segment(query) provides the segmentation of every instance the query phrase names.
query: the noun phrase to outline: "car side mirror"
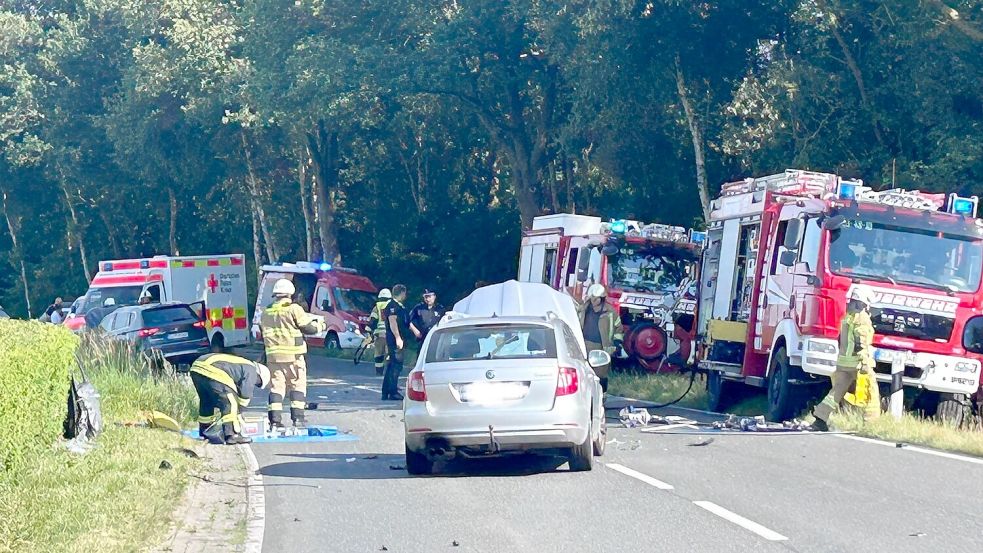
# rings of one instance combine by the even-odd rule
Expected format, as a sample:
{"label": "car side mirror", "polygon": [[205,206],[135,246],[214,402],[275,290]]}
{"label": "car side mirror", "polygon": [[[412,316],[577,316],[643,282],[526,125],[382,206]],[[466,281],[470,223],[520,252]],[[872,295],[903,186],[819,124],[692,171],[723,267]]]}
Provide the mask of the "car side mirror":
{"label": "car side mirror", "polygon": [[600,350],[592,350],[588,356],[588,364],[593,368],[599,368],[611,364],[611,357],[606,351]]}
{"label": "car side mirror", "polygon": [[846,220],[845,216],[839,215],[834,215],[836,216],[825,217],[822,222],[822,228],[829,231],[836,230],[840,228],[845,224]]}
{"label": "car side mirror", "polygon": [[805,226],[805,220],[797,218],[788,221],[786,231],[784,238],[783,245],[786,249],[793,250],[797,250],[803,234]]}
{"label": "car side mirror", "polygon": [[618,245],[610,242],[608,242],[601,248],[601,252],[604,256],[609,257],[618,253],[619,249]]}
{"label": "car side mirror", "polygon": [[794,267],[797,257],[797,252],[790,250],[784,250],[780,255],[779,262],[782,266],[789,267]]}

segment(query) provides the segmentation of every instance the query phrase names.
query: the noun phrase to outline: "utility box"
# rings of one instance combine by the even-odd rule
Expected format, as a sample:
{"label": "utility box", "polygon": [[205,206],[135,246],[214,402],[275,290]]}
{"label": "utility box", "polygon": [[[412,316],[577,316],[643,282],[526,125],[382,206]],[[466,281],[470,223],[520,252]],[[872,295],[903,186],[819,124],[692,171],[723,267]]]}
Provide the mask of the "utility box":
{"label": "utility box", "polygon": [[267,432],[268,421],[265,419],[244,419],[242,423],[242,429],[241,433],[243,436],[254,437],[264,436]]}

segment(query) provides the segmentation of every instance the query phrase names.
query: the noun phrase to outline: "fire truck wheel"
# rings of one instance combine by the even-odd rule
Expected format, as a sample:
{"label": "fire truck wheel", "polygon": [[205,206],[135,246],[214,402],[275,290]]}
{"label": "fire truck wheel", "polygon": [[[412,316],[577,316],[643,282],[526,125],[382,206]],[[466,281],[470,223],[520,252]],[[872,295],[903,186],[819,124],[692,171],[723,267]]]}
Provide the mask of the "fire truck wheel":
{"label": "fire truck wheel", "polygon": [[332,331],[333,332],[329,332],[325,338],[324,345],[325,349],[332,350],[336,351],[341,349],[340,339],[336,333]]}
{"label": "fire truck wheel", "polygon": [[804,406],[803,392],[789,381],[793,374],[794,367],[790,364],[785,347],[781,345],[772,356],[768,382],[768,408],[767,419],[772,422],[782,422],[798,415]]}
{"label": "fire truck wheel", "polygon": [[720,371],[712,370],[708,372],[707,381],[707,407],[709,411],[722,412],[733,404],[736,385],[723,379]]}
{"label": "fire truck wheel", "polygon": [[970,421],[971,417],[971,407],[968,398],[962,394],[952,394],[944,393],[939,395],[939,399],[935,416],[941,421],[959,428]]}

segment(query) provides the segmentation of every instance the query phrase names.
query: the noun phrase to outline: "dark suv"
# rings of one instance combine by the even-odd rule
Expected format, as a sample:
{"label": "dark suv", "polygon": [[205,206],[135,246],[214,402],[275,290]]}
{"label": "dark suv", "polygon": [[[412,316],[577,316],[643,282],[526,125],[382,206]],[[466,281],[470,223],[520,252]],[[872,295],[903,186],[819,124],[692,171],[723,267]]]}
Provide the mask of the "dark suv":
{"label": "dark suv", "polygon": [[200,308],[201,304],[168,303],[128,306],[120,307],[105,317],[98,326],[113,338],[133,342],[142,350],[158,353],[167,361],[180,369],[189,365],[200,356],[210,351],[210,346],[203,316]]}

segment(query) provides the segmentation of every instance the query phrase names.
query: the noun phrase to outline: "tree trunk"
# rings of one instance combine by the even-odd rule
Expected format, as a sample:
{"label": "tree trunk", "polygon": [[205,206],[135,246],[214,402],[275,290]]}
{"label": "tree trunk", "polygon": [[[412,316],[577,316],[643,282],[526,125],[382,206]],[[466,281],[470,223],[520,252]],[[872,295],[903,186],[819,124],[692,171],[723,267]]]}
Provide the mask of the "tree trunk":
{"label": "tree trunk", "polygon": [[279,261],[279,256],[263,205],[263,200],[259,182],[255,175],[250,149],[245,134],[245,129],[240,132],[241,141],[247,170],[246,182],[252,209],[258,218],[260,223],[260,227],[266,248],[267,259],[271,262],[275,262]]}
{"label": "tree trunk", "polygon": [[177,235],[177,226],[178,210],[176,196],[172,187],[168,185],[167,190],[169,198],[170,215],[169,236],[169,244],[171,255],[179,256],[180,252],[178,247],[176,233]]}
{"label": "tree trunk", "polygon": [[305,243],[306,260],[311,261],[315,260],[315,253],[314,234],[312,226],[313,220],[313,215],[310,208],[307,182],[308,178],[307,167],[307,157],[305,151],[301,151],[298,166],[298,178],[302,211],[304,219]]}
{"label": "tree trunk", "polygon": [[122,249],[116,231],[115,232],[116,225],[113,225],[110,220],[105,209],[101,209],[97,207],[96,209],[106,229],[106,233],[115,258],[119,259],[123,257]]}
{"label": "tree trunk", "polygon": [[675,63],[675,72],[677,91],[685,113],[692,139],[694,153],[698,191],[704,218],[708,222],[710,213],[710,202],[705,164],[703,138],[701,129],[688,95],[679,57],[677,55]]}
{"label": "tree trunk", "polygon": [[92,275],[89,270],[89,265],[87,257],[86,250],[74,203],[68,190],[65,177],[61,176],[59,180],[63,195],[70,217],[68,230],[70,239],[77,246],[79,250],[82,266],[86,282],[90,281]]}
{"label": "tree trunk", "polygon": [[19,224],[15,224],[8,213],[7,202],[7,195],[5,190],[0,190],[0,197],[8,230],[11,237],[12,247],[12,253],[18,260],[20,267],[20,272],[23,288],[28,318],[33,318],[30,299],[29,286],[27,276],[26,265],[22,251],[17,236]]}
{"label": "tree trunk", "polygon": [[263,265],[262,256],[262,247],[260,241],[260,232],[261,224],[256,210],[252,210],[251,214],[252,224],[252,231],[253,251],[254,261],[257,273],[257,291],[262,286],[262,273],[260,269]]}
{"label": "tree trunk", "polygon": [[574,176],[571,163],[569,162],[568,158],[564,157],[564,177],[566,192],[566,209],[571,213],[576,214],[576,207],[574,197],[573,186]]}
{"label": "tree trunk", "polygon": [[323,260],[340,263],[341,258],[338,246],[335,217],[336,211],[336,195],[339,182],[339,152],[338,133],[334,131],[327,132],[323,121],[318,121],[315,129],[307,134],[308,147],[313,163],[314,186],[319,235],[323,253]]}

